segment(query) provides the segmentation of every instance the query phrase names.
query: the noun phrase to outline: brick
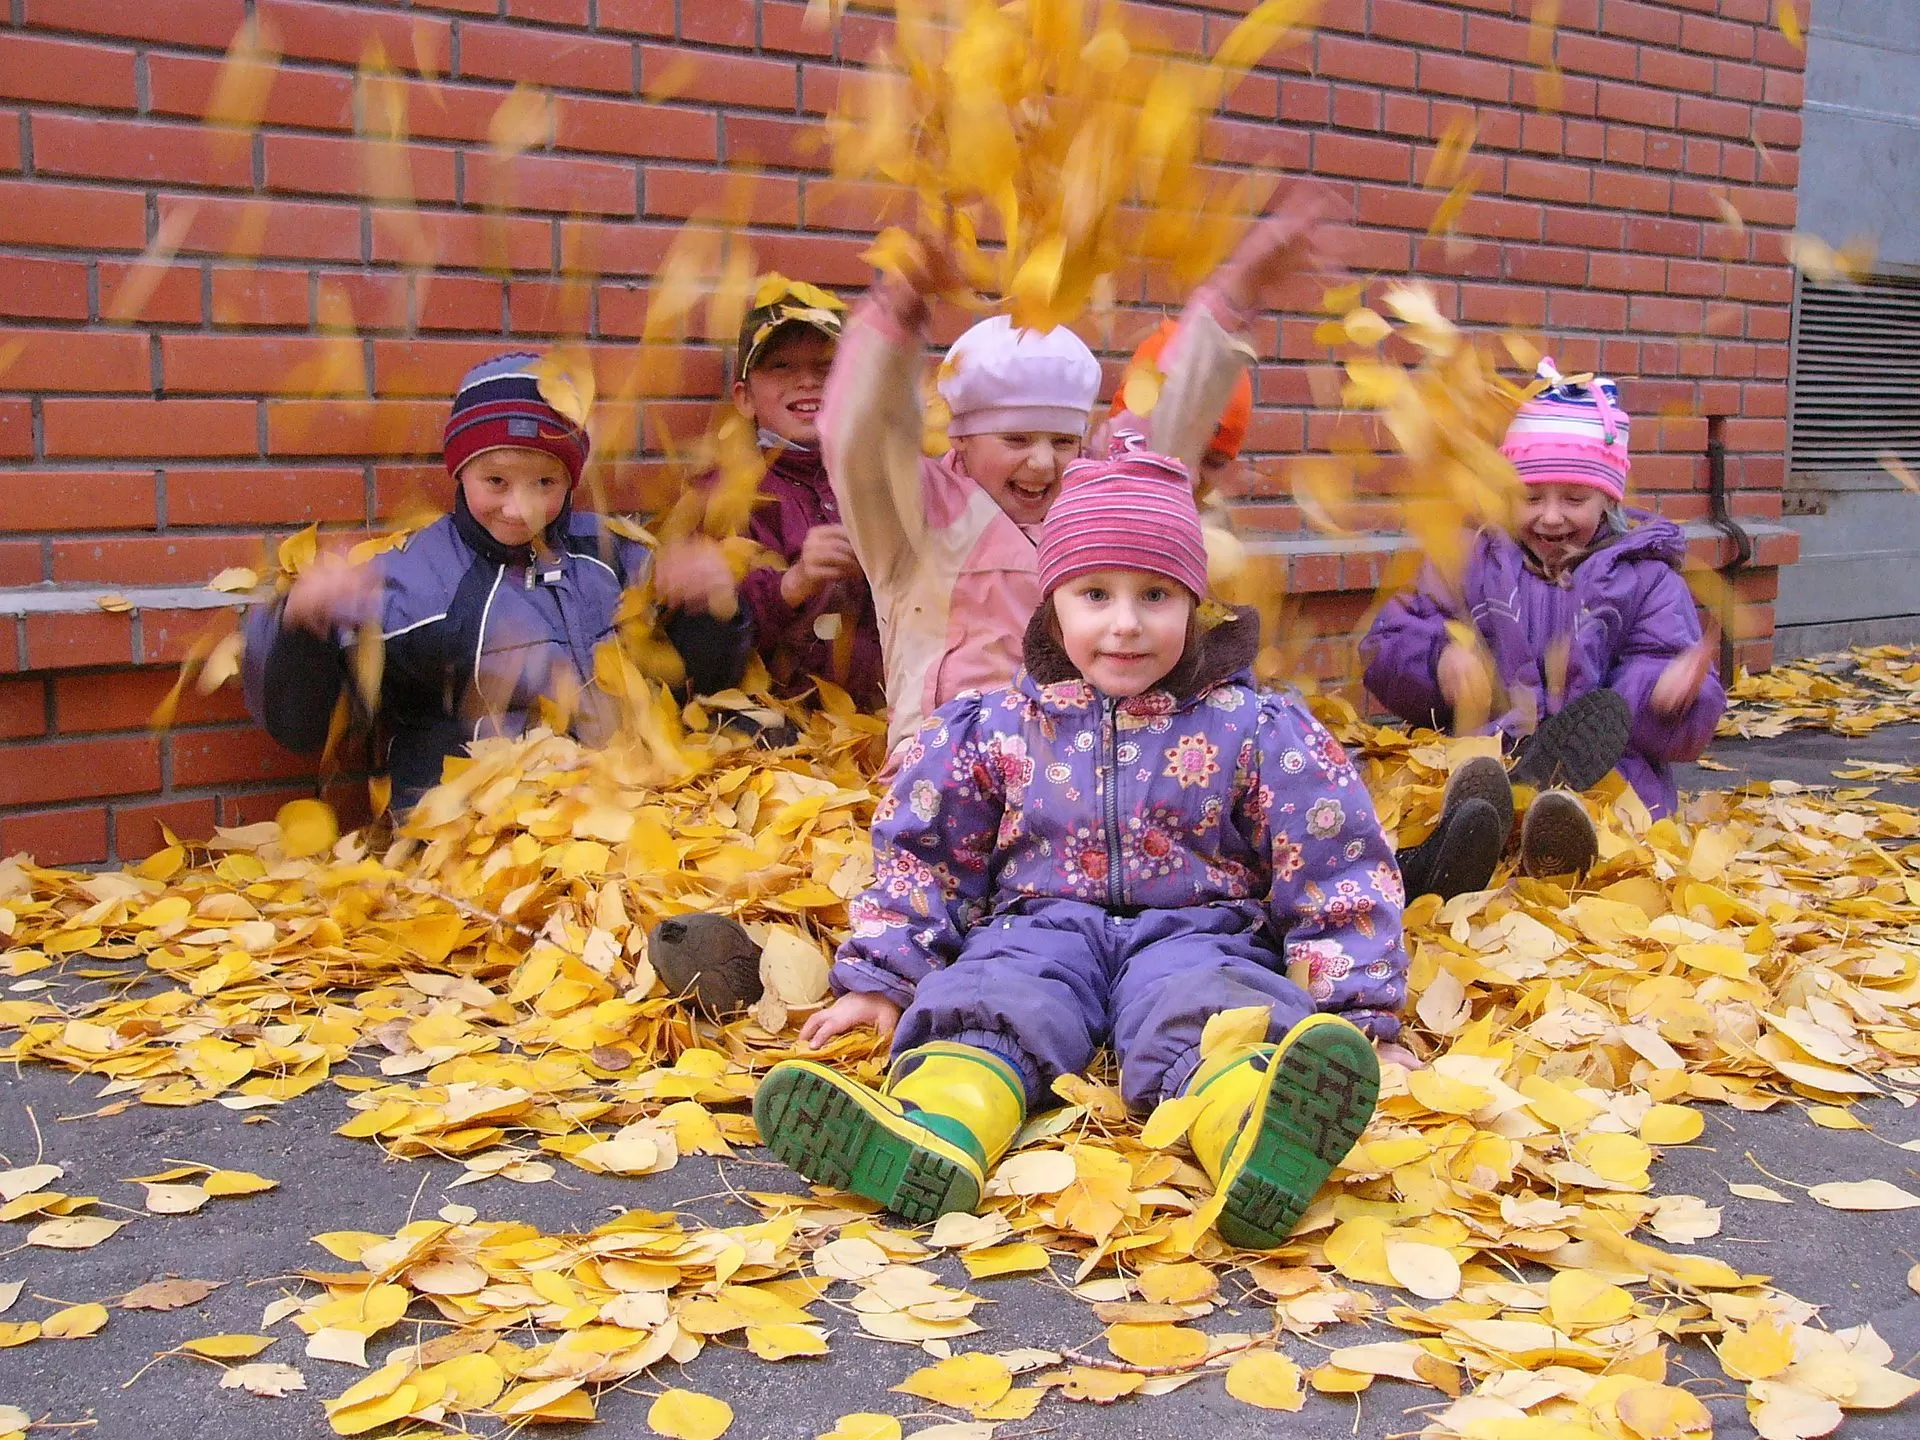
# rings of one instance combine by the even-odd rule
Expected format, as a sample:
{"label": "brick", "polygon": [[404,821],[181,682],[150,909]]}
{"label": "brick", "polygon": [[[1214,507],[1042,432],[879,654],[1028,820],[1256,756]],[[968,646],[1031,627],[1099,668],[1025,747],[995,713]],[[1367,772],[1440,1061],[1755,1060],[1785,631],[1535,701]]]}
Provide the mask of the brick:
{"label": "brick", "polygon": [[1741,140],[1748,138],[1751,125],[1751,108],[1737,103],[1696,97],[1682,97],[1678,104],[1677,124],[1680,129]]}
{"label": "brick", "polygon": [[1624,244],[1625,222],[1620,215],[1550,206],[1546,214],[1543,238],[1550,244],[1574,246],[1597,249],[1618,249]]}
{"label": "brick", "polygon": [[1334,92],[1334,124],[1343,129],[1377,130],[1381,128],[1381,97],[1378,93],[1347,86],[1338,86]]}
{"label": "brick", "polygon": [[[109,857],[107,838],[107,809],[100,805],[17,812],[0,817],[0,849],[7,854],[26,854],[44,866],[68,866],[104,863]],[[9,752],[5,764],[20,763]]]}
{"label": "brick", "polygon": [[1596,289],[1661,293],[1666,287],[1667,262],[1660,257],[1635,254],[1602,254],[1591,256],[1589,283]]}
{"label": "brick", "polygon": [[227,259],[254,249],[265,259],[302,259],[358,262],[361,258],[361,211],[358,205],[200,195],[189,200],[163,195],[157,200],[163,223],[183,204],[196,207],[180,248],[183,253],[213,254]]}
{"label": "brick", "polygon": [[[643,179],[643,215],[684,218],[713,205],[723,192],[713,172],[647,165]],[[798,225],[799,182],[778,177],[762,177],[749,196],[748,218],[753,224],[792,227]]]}
{"label": "brick", "polygon": [[1562,28],[1558,34],[1556,54],[1559,64],[1569,72],[1626,81],[1636,80],[1640,52],[1636,46],[1621,39],[1577,34]]}
{"label": "brick", "polygon": [[1410,90],[1415,87],[1417,59],[1414,51],[1375,42],[1351,39],[1322,31],[1314,39],[1314,73],[1394,89]]}
{"label": "brick", "polygon": [[28,472],[0,472],[0,530],[26,532],[148,528],[157,523],[156,476],[151,469],[107,471],[69,471],[38,469]]}
{"label": "brick", "polygon": [[680,39],[708,44],[738,48],[751,48],[755,42],[757,26],[754,0],[706,0],[700,6],[683,8]]}
{"label": "brick", "polygon": [[1402,41],[1423,49],[1462,49],[1466,43],[1465,18],[1451,7],[1405,0],[1373,0],[1368,33],[1375,38]]}
{"label": "brick", "polygon": [[[832,154],[817,123],[779,117],[728,113],[721,116],[723,139],[720,155],[730,163],[774,166],[784,169],[824,171],[830,167]],[[1238,132],[1251,127],[1232,121],[1215,121],[1216,129]]]}
{"label": "brick", "polygon": [[1596,112],[1602,119],[1640,126],[1671,129],[1678,113],[1676,97],[1634,85],[1619,85],[1603,82],[1598,86]]}
{"label": "brick", "polygon": [[1650,42],[1655,45],[1668,47],[1677,46],[1680,38],[1682,17],[1672,11],[1638,0],[1608,0],[1605,17],[1608,33],[1626,39]]}
{"label": "brick", "polygon": [[[554,145],[559,148],[652,159],[714,161],[719,158],[715,117],[708,111],[623,100],[617,101],[565,96],[556,106]],[[747,117],[726,117],[730,136],[736,119],[747,123]],[[760,121],[769,126],[777,122]]]}
{"label": "brick", "polygon": [[491,155],[469,157],[467,187],[469,200],[512,209],[548,210],[564,214],[580,212],[629,217],[638,213],[638,169],[637,165],[559,156],[524,154],[508,158]]}
{"label": "brick", "polygon": [[252,182],[251,164],[247,154],[210,144],[204,127],[176,123],[111,119],[43,113],[35,116],[33,128],[35,171],[53,174],[124,180],[135,176],[144,182],[164,182],[222,188],[248,188]]}
{"label": "brick", "polygon": [[[54,675],[51,682],[55,729],[63,736],[145,729],[153,712],[172,689],[179,675],[173,668],[122,668]],[[230,685],[204,696],[192,685],[184,687],[178,702],[176,724],[199,724],[241,721],[248,716],[238,685]]]}
{"label": "brick", "polygon": [[218,822],[216,800],[207,798],[174,800],[151,803],[118,803],[110,806],[112,852],[123,863],[134,863],[155,853],[167,845],[166,832],[189,843],[211,839]]}
{"label": "brick", "polygon": [[24,400],[0,400],[0,457],[13,458],[24,458],[33,455],[33,418],[30,403]]}
{"label": "brick", "polygon": [[[1497,15],[1471,15],[1466,22],[1465,50],[1471,54],[1517,63],[1531,63],[1533,48],[1532,27],[1527,21],[1510,19]],[[1564,16],[1556,36],[1563,37],[1568,33],[1569,21]]]}
{"label": "brick", "polygon": [[147,246],[145,197],[137,191],[76,186],[40,181],[0,181],[0,243],[72,249],[138,251]]}
{"label": "brick", "polygon": [[1634,296],[1630,302],[1629,323],[1636,331],[1681,334],[1697,332],[1703,323],[1704,310],[1699,301],[1659,296]]}
{"label": "brick", "polygon": [[158,747],[153,738],[136,737],[54,741],[8,747],[0,767],[0,805],[36,805],[50,802],[139,793],[157,788],[160,778]]}
{"label": "brick", "polygon": [[1647,137],[1643,131],[1619,125],[1606,125],[1605,160],[1610,164],[1626,166],[1639,166],[1645,163]]}
{"label": "brick", "polygon": [[380,7],[338,4],[335,0],[263,0],[258,8],[262,21],[273,26],[285,55],[332,62],[348,68],[360,64],[370,42],[378,40],[392,64],[408,65],[415,53],[415,34],[420,34],[422,50],[444,62],[449,49],[450,22],[426,14],[382,14]]}
{"label": "brick", "polygon": [[311,775],[316,759],[286,750],[260,729],[177,732],[169,736],[172,782],[180,787],[221,786],[251,782],[293,779]]}
{"label": "brick", "polygon": [[48,724],[46,681],[39,677],[0,680],[0,739],[16,739],[37,737],[47,733]]}
{"label": "brick", "polygon": [[601,30],[627,32],[670,37],[674,34],[676,0],[598,0],[598,23]]}
{"label": "brick", "polygon": [[1314,136],[1313,161],[1315,174],[1347,176],[1372,180],[1404,182],[1412,177],[1412,147],[1402,142],[1329,133]]}
{"label": "brick", "polygon": [[503,329],[504,303],[504,285],[498,280],[436,274],[420,276],[415,282],[414,307],[417,325],[424,330],[444,330],[498,332]]}
{"label": "brick", "polygon": [[202,319],[203,274],[197,265],[161,265],[151,262],[128,264],[103,260],[98,267],[101,316],[115,323],[198,325]]}
{"label": "brick", "polygon": [[1680,51],[1643,47],[1640,53],[1640,82],[1645,85],[1704,94],[1711,94],[1714,78],[1714,64],[1710,58]]}
{"label": "brick", "polygon": [[409,324],[410,305],[407,279],[399,274],[362,271],[317,272],[315,312],[319,326],[336,334],[385,330],[402,330]]}
{"label": "brick", "polygon": [[451,204],[456,200],[454,152],[450,149],[420,145],[396,145],[345,137],[281,134],[264,137],[265,180],[268,190],[284,193],[339,195],[388,201]]}
{"label": "brick", "polygon": [[[161,338],[163,386],[168,394],[294,394],[341,393],[336,387],[347,387],[344,393],[364,393],[365,377],[350,365],[359,359],[359,342],[338,337],[171,334]],[[337,357],[344,342],[348,364],[341,365]],[[336,374],[328,367],[330,359],[339,367]]]}
{"label": "brick", "polygon": [[1546,324],[1548,294],[1544,291],[1517,287],[1462,284],[1459,288],[1458,318],[1467,323],[1536,327]]}
{"label": "brick", "polygon": [[593,90],[621,94],[633,93],[633,41],[580,34],[553,34],[518,26],[464,22],[460,31],[459,72],[463,78],[475,76],[538,84],[562,90]]}
{"label": "brick", "polygon": [[[1594,292],[1561,293],[1549,296],[1548,322],[1553,328],[1602,331],[1619,331],[1627,324],[1628,306],[1626,298]],[[1564,355],[1560,358],[1563,364],[1569,363]]]}
{"label": "brick", "polygon": [[25,347],[5,374],[5,385],[12,390],[41,391],[132,392],[152,389],[146,337],[133,334],[12,328],[8,339]]}
{"label": "brick", "polygon": [[1627,242],[1630,247],[1670,255],[1693,257],[1700,253],[1701,227],[1696,223],[1640,217],[1630,217],[1627,224]]}
{"label": "brick", "polygon": [[1330,123],[1332,111],[1332,86],[1323,82],[1290,78],[1282,82],[1278,115],[1282,121],[1300,124],[1319,125]]}
{"label": "brick", "polygon": [[590,0],[506,0],[506,13],[509,18],[530,20],[542,23],[582,28],[587,25],[590,17]]}
{"label": "brick", "polygon": [[132,620],[130,614],[102,612],[87,613],[34,613],[23,617],[27,648],[27,667],[33,671],[128,663],[132,657]]}
{"label": "brick", "polygon": [[1437,52],[1425,52],[1420,57],[1418,85],[1423,91],[1497,103],[1505,103],[1511,98],[1513,73],[1509,65]]}
{"label": "brick", "polygon": [[212,320],[219,326],[305,326],[310,318],[309,277],[306,271],[216,267],[212,275]]}
{"label": "brick", "polygon": [[164,476],[168,524],[191,526],[299,526],[315,522],[366,522],[366,481],[361,470],[337,467],[270,469],[169,469]]}
{"label": "brick", "polygon": [[0,41],[0,93],[14,100],[47,102],[96,108],[132,110],[136,104],[135,59],[132,50],[23,34],[15,31]]}
{"label": "brick", "polygon": [[336,400],[275,400],[267,403],[269,453],[273,455],[356,455],[437,454],[445,419],[445,403],[386,400],[379,402]]}
{"label": "brick", "polygon": [[1584,203],[1589,199],[1591,173],[1588,167],[1569,165],[1548,161],[1514,157],[1507,161],[1506,193],[1511,196],[1568,203]]}
{"label": "brick", "polygon": [[1645,165],[1651,169],[1679,170],[1684,158],[1684,141],[1682,137],[1671,134],[1649,134],[1646,138]]}
{"label": "brick", "polygon": [[0,315],[85,321],[89,316],[86,266],[80,262],[10,256],[0,268]]}
{"label": "brick", "polygon": [[1752,24],[1743,24],[1690,14],[1682,19],[1681,48],[1689,52],[1709,54],[1735,60],[1749,60],[1754,54],[1755,32]]}
{"label": "brick", "polygon": [[654,97],[655,87],[670,81],[673,99],[701,101],[752,108],[792,111],[797,98],[797,67],[794,63],[751,56],[688,51],[672,47],[642,45],[642,91]]}
{"label": "brick", "polygon": [[229,626],[228,615],[237,614],[242,607],[237,605],[228,610],[190,609],[182,610],[142,609],[136,663],[143,666],[176,665],[181,662],[194,642],[211,633],[221,633]]}
{"label": "brick", "polygon": [[188,3],[149,5],[117,0],[26,0],[25,19],[31,28],[152,40],[172,46],[224,50],[245,18],[242,0],[192,0]]}
{"label": "brick", "polygon": [[[830,28],[809,21],[810,5],[798,3],[779,3],[775,0],[763,0],[760,6],[761,40],[763,49],[770,52],[798,53],[829,58],[834,52],[835,37]],[[602,9],[604,29],[605,4]]]}
{"label": "brick", "polygon": [[140,585],[177,585],[201,582],[229,566],[263,563],[259,537],[167,535],[119,538],[91,538],[54,541],[52,548],[52,579],[56,584]]}
{"label": "brick", "polygon": [[[553,262],[553,228],[551,220],[509,215],[504,216],[440,213],[423,215],[428,235],[434,246],[433,263],[446,267],[472,269],[548,270]],[[407,261],[408,251],[396,233],[376,225],[373,236],[372,259],[377,265]]]}
{"label": "brick", "polygon": [[51,457],[237,456],[257,454],[257,406],[253,401],[227,400],[76,399],[50,398],[42,402],[46,452]]}
{"label": "brick", "polygon": [[1504,248],[1505,277],[1521,282],[1544,285],[1580,287],[1588,283],[1589,257],[1586,251],[1579,249],[1541,246],[1510,245]]}
{"label": "brick", "polygon": [[[283,64],[274,74],[261,117],[264,125],[350,132],[354,127],[354,75],[349,71],[328,71]],[[198,121],[208,110],[223,63],[221,57],[148,52],[145,59],[150,110],[155,114],[181,116]],[[416,105],[410,111],[416,122],[425,122],[435,109]]]}
{"label": "brick", "polygon": [[1664,214],[1671,208],[1672,182],[1658,176],[1603,170],[1594,175],[1593,202],[1604,209]]}

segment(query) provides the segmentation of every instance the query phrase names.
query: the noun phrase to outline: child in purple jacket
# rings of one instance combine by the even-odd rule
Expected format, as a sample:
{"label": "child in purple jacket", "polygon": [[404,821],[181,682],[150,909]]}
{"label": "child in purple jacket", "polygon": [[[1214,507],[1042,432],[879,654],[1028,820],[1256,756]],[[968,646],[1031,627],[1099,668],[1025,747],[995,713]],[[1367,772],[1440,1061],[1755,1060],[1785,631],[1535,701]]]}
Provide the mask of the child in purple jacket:
{"label": "child in purple jacket", "polygon": [[808,689],[814,676],[838,682],[861,708],[875,712],[885,704],[879,630],[872,593],[841,517],[822,457],[819,418],[823,392],[841,330],[844,305],[830,293],[772,272],[762,277],[740,333],[731,396],[737,412],[756,427],[768,467],[748,529],[749,536],[786,563],[749,570],[740,589],[753,623],[756,645],[780,694],[793,695]]}
{"label": "child in purple jacket", "polygon": [[[977,1206],[989,1172],[1058,1076],[1083,1070],[1103,1043],[1117,1055],[1124,1097],[1137,1114],[1172,1096],[1202,1096],[1188,1139],[1220,1193],[1219,1233],[1244,1248],[1277,1247],[1366,1126],[1377,1096],[1380,1054],[1414,1064],[1395,1042],[1407,986],[1399,877],[1368,796],[1339,746],[1294,698],[1257,690],[1249,669],[1258,645],[1258,616],[1206,601],[1206,555],[1188,474],[1179,462],[1143,451],[1070,464],[1037,546],[1043,603],[1025,634],[1024,666],[1011,686],[955,697],[902,742],[899,772],[875,816],[876,883],[853,906],[853,929],[831,972],[838,999],[802,1027],[810,1045],[865,1023],[895,1037],[890,1082],[875,1092],[816,1062],[787,1061],[769,1070],[755,1098],[755,1120],[768,1147],[811,1180],[857,1191],[914,1222]],[[1264,1039],[1199,1053],[1208,1018],[1238,1008],[1267,1009]]]}
{"label": "child in purple jacket", "polygon": [[[1564,380],[1548,360],[1540,366],[1549,387],[1516,414],[1502,446],[1524,485],[1513,533],[1485,528],[1476,535],[1457,591],[1428,568],[1414,589],[1387,604],[1363,642],[1368,690],[1408,722],[1452,729],[1456,712],[1492,686],[1491,728],[1518,757],[1511,780],[1547,789],[1528,808],[1521,835],[1522,868],[1536,876],[1583,871],[1598,855],[1594,827],[1575,795],[1617,767],[1656,819],[1678,803],[1671,765],[1699,757],[1710,741],[1727,700],[1680,567],[1686,554],[1683,536],[1671,521],[1624,507],[1630,425],[1611,379]],[[1506,842],[1514,810],[1508,779],[1498,762],[1482,757],[1455,772],[1435,836],[1400,856],[1409,894],[1452,894],[1485,887]],[[1461,642],[1449,622],[1464,622],[1477,634],[1485,657]]]}

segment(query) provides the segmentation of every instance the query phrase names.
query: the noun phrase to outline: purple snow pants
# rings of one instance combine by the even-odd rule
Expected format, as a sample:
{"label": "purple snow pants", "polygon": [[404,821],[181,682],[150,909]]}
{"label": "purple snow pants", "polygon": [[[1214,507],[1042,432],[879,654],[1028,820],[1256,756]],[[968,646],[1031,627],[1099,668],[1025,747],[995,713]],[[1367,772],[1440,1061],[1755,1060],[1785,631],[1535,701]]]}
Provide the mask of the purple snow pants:
{"label": "purple snow pants", "polygon": [[923,978],[895,1033],[894,1055],[937,1039],[977,1046],[1007,1059],[1025,1078],[1030,1109],[1057,1104],[1049,1088],[1057,1075],[1084,1072],[1099,1046],[1110,1041],[1120,1064],[1124,1099],[1137,1113],[1181,1092],[1199,1062],[1198,1044],[1208,1017],[1231,1008],[1271,1006],[1268,1038],[1276,1040],[1317,1008],[1306,992],[1288,979],[1259,922],[1244,910],[1227,904],[1116,915],[1091,904],[1054,899],[1029,902],[1024,911],[987,922],[970,932],[959,958]]}

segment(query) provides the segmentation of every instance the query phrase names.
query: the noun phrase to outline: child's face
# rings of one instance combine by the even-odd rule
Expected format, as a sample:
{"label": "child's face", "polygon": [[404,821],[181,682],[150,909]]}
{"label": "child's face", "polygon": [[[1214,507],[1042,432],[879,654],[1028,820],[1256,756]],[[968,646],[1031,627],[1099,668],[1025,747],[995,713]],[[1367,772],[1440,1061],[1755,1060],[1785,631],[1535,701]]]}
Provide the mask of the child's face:
{"label": "child's face", "polygon": [[958,437],[952,442],[963,469],[1018,525],[1029,526],[1041,524],[1059,493],[1063,468],[1082,453],[1083,435],[1075,434],[1032,432],[1028,433],[978,434]]}
{"label": "child's face", "polygon": [[813,447],[819,443],[818,420],[821,398],[835,351],[833,340],[805,326],[791,326],[762,352],[745,378],[734,384],[732,398],[737,410],[760,428],[794,444]]}
{"label": "child's face", "polygon": [[1103,693],[1117,700],[1139,695],[1155,685],[1174,669],[1183,656],[1194,602],[1186,588],[1159,575],[1132,570],[1103,570],[1076,577],[1051,592],[1063,647],[1083,677]]}
{"label": "child's face", "polygon": [[1609,497],[1594,487],[1570,484],[1528,484],[1519,502],[1518,536],[1541,563],[1551,569],[1564,564],[1583,551],[1593,540],[1608,507]]}
{"label": "child's face", "polygon": [[470,511],[493,538],[508,546],[528,545],[559,516],[569,491],[568,473],[559,459],[542,451],[517,448],[500,448],[482,452],[463,464],[457,477]]}

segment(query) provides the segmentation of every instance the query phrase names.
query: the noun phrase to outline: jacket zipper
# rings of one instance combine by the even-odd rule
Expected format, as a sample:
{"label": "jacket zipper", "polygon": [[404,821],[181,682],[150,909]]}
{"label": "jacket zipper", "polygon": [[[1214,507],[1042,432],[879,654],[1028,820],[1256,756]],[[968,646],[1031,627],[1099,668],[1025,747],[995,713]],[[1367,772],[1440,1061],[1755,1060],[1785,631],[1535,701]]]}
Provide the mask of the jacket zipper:
{"label": "jacket zipper", "polygon": [[1124,887],[1119,822],[1117,739],[1117,702],[1106,698],[1103,702],[1103,782],[1107,832],[1109,906],[1118,907],[1124,904]]}

